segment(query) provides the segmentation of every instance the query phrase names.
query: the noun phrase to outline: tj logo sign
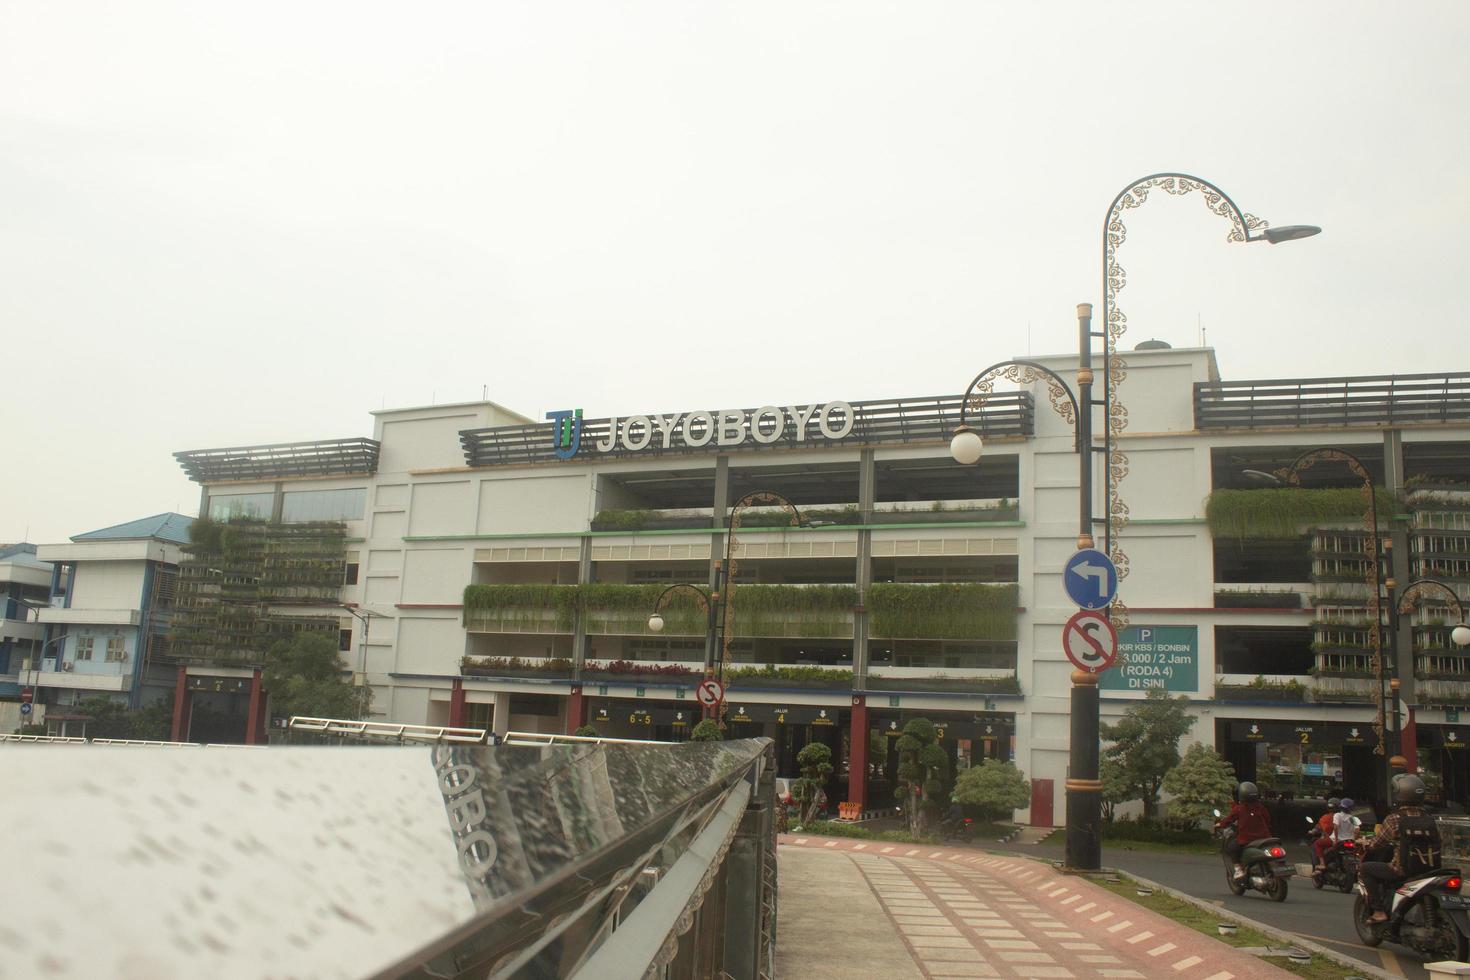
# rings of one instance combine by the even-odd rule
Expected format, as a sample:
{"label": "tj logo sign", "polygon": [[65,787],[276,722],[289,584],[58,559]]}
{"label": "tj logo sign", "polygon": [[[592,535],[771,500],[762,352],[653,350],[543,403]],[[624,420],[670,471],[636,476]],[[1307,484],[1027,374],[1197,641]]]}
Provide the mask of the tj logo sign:
{"label": "tj logo sign", "polygon": [[575,410],[561,410],[547,413],[546,418],[554,423],[553,432],[553,446],[556,457],[560,459],[570,459],[576,455],[580,447],[580,440],[582,425],[582,409]]}

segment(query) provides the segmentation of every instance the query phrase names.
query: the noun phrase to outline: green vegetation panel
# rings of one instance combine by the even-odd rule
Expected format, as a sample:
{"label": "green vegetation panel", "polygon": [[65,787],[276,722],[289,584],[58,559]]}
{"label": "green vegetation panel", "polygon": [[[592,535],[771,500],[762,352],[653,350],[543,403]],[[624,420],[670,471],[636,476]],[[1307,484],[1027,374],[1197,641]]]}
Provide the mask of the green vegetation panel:
{"label": "green vegetation panel", "polygon": [[[1361,520],[1367,513],[1361,488],[1308,489],[1289,487],[1243,490],[1221,489],[1211,493],[1206,505],[1206,521],[1213,537],[1220,539],[1289,539],[1301,536],[1303,529]],[[1377,499],[1379,520],[1384,528],[1397,510],[1394,495],[1379,489]]]}

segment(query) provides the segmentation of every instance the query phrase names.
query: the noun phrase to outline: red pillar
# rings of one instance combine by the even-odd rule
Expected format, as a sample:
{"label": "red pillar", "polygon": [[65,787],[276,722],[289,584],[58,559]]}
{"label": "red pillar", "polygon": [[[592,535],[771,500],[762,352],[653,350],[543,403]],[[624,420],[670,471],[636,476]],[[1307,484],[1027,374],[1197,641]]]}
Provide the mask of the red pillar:
{"label": "red pillar", "polygon": [[853,695],[852,704],[849,743],[849,771],[848,802],[856,805],[859,810],[866,807],[866,784],[869,732],[867,709],[864,695]]}
{"label": "red pillar", "polygon": [[263,703],[261,673],[261,669],[254,669],[252,679],[245,737],[245,745],[252,745],[261,744],[261,735]]}
{"label": "red pillar", "polygon": [[1406,706],[1406,714],[1400,737],[1400,752],[1407,762],[1407,773],[1417,773],[1417,729],[1414,710],[1413,706]]}
{"label": "red pillar", "polygon": [[579,685],[574,685],[571,689],[566,722],[566,734],[572,734],[585,723],[586,713],[586,700],[583,693],[583,688]]}
{"label": "red pillar", "polygon": [[171,731],[171,740],[176,742],[183,741],[188,725],[188,716],[190,711],[192,698],[186,686],[187,668],[182,666],[178,668]]}
{"label": "red pillar", "polygon": [[449,727],[464,727],[466,698],[461,677],[455,677],[453,681],[449,707]]}

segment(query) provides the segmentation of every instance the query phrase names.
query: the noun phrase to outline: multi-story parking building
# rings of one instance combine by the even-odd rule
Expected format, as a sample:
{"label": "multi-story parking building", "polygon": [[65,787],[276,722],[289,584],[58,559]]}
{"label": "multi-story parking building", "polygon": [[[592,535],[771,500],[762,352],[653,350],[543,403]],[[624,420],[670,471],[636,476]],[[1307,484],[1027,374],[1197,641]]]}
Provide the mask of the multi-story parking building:
{"label": "multi-story parking building", "polygon": [[[839,760],[835,798],[885,805],[895,768],[892,735],[912,716],[935,720],[957,765],[1013,758],[1033,781],[1032,822],[1049,823],[1059,813],[1068,757],[1070,670],[1060,634],[1072,611],[1060,577],[1077,540],[1078,466],[1071,426],[1025,390],[992,395],[981,412],[986,451],[976,467],[952,462],[947,447],[961,408],[958,395],[585,418],[575,406],[534,421],[489,402],[376,412],[373,438],[178,453],[182,465],[204,488],[206,514],[248,514],[276,524],[343,521],[341,611],[342,646],[355,673],[374,688],[376,714],[404,723],[567,731],[589,722],[604,735],[679,738],[700,715],[694,692],[707,654],[727,665],[727,721],[735,733],[774,737],[787,770],[808,740],[828,741]],[[1424,574],[1470,589],[1470,374],[1233,383],[1220,380],[1213,350],[1149,346],[1129,354],[1129,377],[1118,390],[1130,420],[1119,441],[1131,464],[1120,491],[1132,515],[1119,540],[1131,561],[1119,593],[1132,618],[1122,637],[1125,665],[1102,680],[1105,723],[1154,686],[1189,698],[1194,739],[1217,746],[1242,774],[1295,793],[1337,786],[1370,797],[1377,771],[1376,676],[1367,630],[1359,478],[1325,461],[1305,472],[1300,488],[1263,487],[1259,480],[1319,445],[1351,449],[1391,497],[1383,512],[1397,588]],[[1403,732],[1384,737],[1440,779],[1448,796],[1470,800],[1457,704],[1470,704],[1470,674],[1445,639],[1454,614],[1439,600],[1384,626],[1395,647]],[[670,583],[711,584],[731,551],[733,626],[721,640],[687,593],[670,597],[661,633],[646,625],[655,600]],[[757,489],[779,493],[796,507],[741,507],[731,542],[732,505]],[[1040,359],[1064,375],[1076,367],[1068,357]]]}

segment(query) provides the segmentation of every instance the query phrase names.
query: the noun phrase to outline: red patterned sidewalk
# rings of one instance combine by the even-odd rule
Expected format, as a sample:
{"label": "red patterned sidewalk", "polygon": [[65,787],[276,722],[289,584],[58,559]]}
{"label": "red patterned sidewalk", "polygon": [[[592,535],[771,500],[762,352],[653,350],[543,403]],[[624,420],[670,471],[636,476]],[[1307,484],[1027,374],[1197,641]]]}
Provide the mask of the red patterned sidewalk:
{"label": "red patterned sidewalk", "polygon": [[1161,976],[1186,980],[1261,980],[1293,976],[1269,963],[1148,910],[1080,877],[1064,875],[1041,863],[970,851],[815,836],[781,835],[782,847],[819,850],[854,863],[923,977],[943,979],[960,977],[1103,978],[1114,980]]}

